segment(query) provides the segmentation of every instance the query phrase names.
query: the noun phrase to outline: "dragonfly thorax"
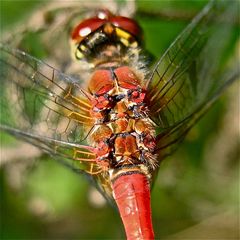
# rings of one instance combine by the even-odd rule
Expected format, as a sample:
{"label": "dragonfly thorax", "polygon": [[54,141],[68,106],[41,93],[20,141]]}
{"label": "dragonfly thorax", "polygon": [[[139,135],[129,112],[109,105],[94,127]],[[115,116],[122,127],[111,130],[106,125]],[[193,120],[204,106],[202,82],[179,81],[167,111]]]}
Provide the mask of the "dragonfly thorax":
{"label": "dragonfly thorax", "polygon": [[126,66],[116,67],[112,67],[96,70],[93,74],[88,85],[89,91],[94,97],[92,104],[93,106],[91,114],[96,121],[91,133],[90,138],[91,145],[95,147],[98,158],[98,162],[105,172],[114,169],[121,169],[125,166],[130,166],[134,167],[142,165],[148,169],[147,173],[152,171],[156,167],[155,163],[156,159],[154,155],[155,145],[155,133],[153,124],[148,115],[148,109],[144,102],[145,95],[145,91],[141,86],[141,79],[130,67]]}

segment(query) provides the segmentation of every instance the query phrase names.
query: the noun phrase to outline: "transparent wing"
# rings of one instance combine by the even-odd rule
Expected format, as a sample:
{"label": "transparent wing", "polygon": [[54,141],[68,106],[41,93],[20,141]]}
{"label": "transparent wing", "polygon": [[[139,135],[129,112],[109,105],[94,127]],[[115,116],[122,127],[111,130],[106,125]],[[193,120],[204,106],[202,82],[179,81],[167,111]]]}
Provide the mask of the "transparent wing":
{"label": "transparent wing", "polygon": [[163,160],[166,157],[176,150],[179,145],[184,139],[185,136],[188,132],[194,125],[206,112],[214,103],[226,88],[236,80],[239,79],[240,75],[240,71],[236,68],[231,70],[220,79],[218,80],[225,82],[225,84],[219,89],[218,90],[213,96],[197,108],[192,114],[187,117],[181,122],[177,124],[171,128],[166,129],[162,131],[160,129],[160,134],[158,134],[157,139],[157,146],[156,153],[157,151],[159,157],[159,161]]}
{"label": "transparent wing", "polygon": [[88,137],[92,128],[94,125],[94,121],[91,116],[90,111],[92,108],[90,95],[80,88],[78,80],[67,76],[43,62],[19,50],[0,45],[0,68],[1,72],[0,77],[1,86],[0,93],[0,107],[1,111],[0,120],[0,130],[1,130],[32,144],[49,154],[56,160],[77,172],[87,174],[88,178],[92,181],[109,201],[112,197],[108,177],[103,171],[97,162],[96,149],[87,145],[85,141]]}
{"label": "transparent wing", "polygon": [[1,130],[29,143],[37,147],[43,151],[51,156],[62,164],[66,166],[79,173],[97,174],[100,170],[96,162],[96,156],[94,152],[94,148],[84,145],[77,144],[60,141],[51,138],[45,137],[27,132],[21,131],[21,130],[4,125],[0,125]]}
{"label": "transparent wing", "polygon": [[62,141],[66,141],[74,143],[78,143],[84,140],[93,124],[93,120],[90,113],[91,103],[86,93],[79,86],[78,80],[67,76],[39,60],[19,50],[12,50],[8,47],[0,46],[1,56],[1,109],[2,115],[1,120],[1,124],[16,128],[22,131]]}
{"label": "transparent wing", "polygon": [[187,132],[224,90],[228,85],[239,77],[238,58],[233,59],[232,53],[236,46],[238,27],[238,1],[232,1],[230,5],[227,1],[212,1],[205,7],[199,15],[195,17],[191,23],[187,27],[177,38],[158,62],[148,83],[147,88],[147,99],[150,107],[150,116],[157,125],[157,130],[159,134],[157,138],[157,145],[160,155],[160,159],[169,154],[172,150],[176,148]]}
{"label": "transparent wing", "polygon": [[[86,146],[84,154],[88,156],[77,156],[80,152],[73,149],[71,153],[67,149],[67,145],[75,144],[76,146],[86,138],[93,125],[93,120],[90,113],[91,105],[90,101],[79,86],[77,80],[69,77],[46,64],[23,52],[18,50],[12,50],[7,47],[0,46],[1,54],[0,62],[1,72],[1,90],[0,105],[1,109],[0,128],[5,131],[22,138],[30,142],[48,152],[55,154],[62,155],[64,147],[66,148],[65,157],[71,158],[75,160],[81,160],[88,161],[90,152],[90,148]],[[91,161],[95,158],[92,153]],[[83,144],[78,146],[83,149]]]}

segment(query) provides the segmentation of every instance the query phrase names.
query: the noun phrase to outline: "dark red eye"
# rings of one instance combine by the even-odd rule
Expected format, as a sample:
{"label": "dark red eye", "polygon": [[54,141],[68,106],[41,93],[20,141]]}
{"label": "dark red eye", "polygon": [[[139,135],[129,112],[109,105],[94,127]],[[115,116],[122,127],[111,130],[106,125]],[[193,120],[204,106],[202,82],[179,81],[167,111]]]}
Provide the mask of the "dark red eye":
{"label": "dark red eye", "polygon": [[104,23],[108,22],[108,19],[114,15],[110,12],[111,11],[104,9],[102,9],[97,11],[94,17],[90,18],[85,20],[75,27],[73,31],[71,36],[73,40],[79,43],[84,38],[89,34],[92,32],[93,32],[103,25]]}
{"label": "dark red eye", "polygon": [[132,34],[134,37],[141,38],[142,32],[142,30],[136,21],[132,19],[126,17],[120,16],[114,16],[109,18],[109,22],[110,22],[115,26],[121,28],[126,31]]}
{"label": "dark red eye", "polygon": [[82,22],[78,25],[77,25],[73,31],[71,36],[73,40],[77,42],[81,42],[82,39],[92,32],[96,30],[100,27],[107,21],[106,19],[102,19],[94,17],[86,20]]}
{"label": "dark red eye", "polygon": [[96,15],[93,17],[85,20],[75,27],[75,28],[72,33],[72,38],[75,42],[80,43],[86,36],[95,31],[104,24],[106,23],[110,23],[116,27],[118,27],[128,32],[135,37],[139,39],[141,38],[142,32],[141,28],[135,20],[125,17],[121,16],[117,16],[113,15],[110,11],[106,10],[103,9],[96,12]]}

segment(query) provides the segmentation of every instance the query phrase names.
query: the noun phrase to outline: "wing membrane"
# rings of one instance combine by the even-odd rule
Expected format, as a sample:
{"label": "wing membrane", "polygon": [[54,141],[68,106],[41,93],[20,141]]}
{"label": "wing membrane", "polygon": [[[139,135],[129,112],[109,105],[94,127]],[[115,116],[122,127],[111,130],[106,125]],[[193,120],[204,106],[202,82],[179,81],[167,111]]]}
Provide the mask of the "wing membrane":
{"label": "wing membrane", "polygon": [[236,45],[236,34],[238,26],[238,5],[237,1],[231,1],[231,5],[225,1],[211,1],[203,10],[177,38],[158,62],[148,83],[147,90],[147,98],[149,102],[150,116],[157,125],[157,130],[159,134],[157,138],[157,145],[160,159],[169,154],[179,143],[194,124],[206,111],[228,85],[239,77],[238,57],[234,57],[232,53]]}
{"label": "wing membrane", "polygon": [[55,69],[23,52],[18,50],[10,50],[9,48],[1,46],[1,98],[1,110],[2,114],[1,121],[1,125],[5,125],[16,129],[43,137],[47,137],[62,141],[68,141],[74,143],[78,143],[84,140],[93,123],[90,113],[91,105],[90,101],[79,86],[78,81],[63,74]]}
{"label": "wing membrane", "polygon": [[197,108],[195,112],[194,112],[189,116],[185,118],[182,122],[177,124],[173,127],[165,130],[160,133],[157,137],[157,148],[156,152],[158,152],[159,157],[159,161],[163,160],[166,157],[173,153],[172,152],[176,150],[179,145],[184,139],[185,136],[188,132],[194,125],[206,112],[212,105],[227,87],[231,84],[237,79],[239,79],[240,73],[236,68],[234,73],[234,69],[221,79],[219,80],[225,81],[225,84],[216,92],[214,96],[205,103]]}
{"label": "wing membrane", "polygon": [[90,113],[91,107],[91,96],[79,87],[79,83],[77,79],[67,76],[41,61],[19,50],[12,50],[7,47],[1,46],[0,69],[1,67],[1,87],[0,106],[1,110],[0,123],[0,130],[4,131],[36,146],[45,152],[49,154],[56,160],[77,172],[87,174],[88,177],[110,201],[111,197],[111,188],[108,182],[108,175],[104,174],[102,169],[97,162],[96,149],[87,145],[84,140],[88,137],[89,132],[95,124]]}
{"label": "wing membrane", "polygon": [[1,130],[2,130],[14,136],[32,144],[49,154],[54,158],[59,161],[65,165],[78,172],[82,173],[86,173],[86,172],[91,174],[98,173],[100,169],[96,163],[96,156],[94,152],[94,148],[84,145],[77,144],[60,141],[50,138],[46,137],[42,137],[28,132],[23,132],[17,129],[6,126],[1,126]]}

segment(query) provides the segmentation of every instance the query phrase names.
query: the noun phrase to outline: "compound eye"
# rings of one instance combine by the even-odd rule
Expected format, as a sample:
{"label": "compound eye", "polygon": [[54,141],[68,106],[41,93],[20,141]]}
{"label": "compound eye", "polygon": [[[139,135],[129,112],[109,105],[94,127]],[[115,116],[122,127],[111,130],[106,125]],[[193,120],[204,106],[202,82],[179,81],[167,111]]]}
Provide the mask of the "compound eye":
{"label": "compound eye", "polygon": [[85,20],[75,27],[73,31],[71,36],[72,40],[76,43],[80,43],[83,39],[91,33],[95,31],[100,27],[106,22],[106,19],[102,19],[95,17],[93,17]]}
{"label": "compound eye", "polygon": [[126,17],[120,16],[116,16],[109,18],[109,20],[113,25],[122,29],[128,32],[135,37],[140,40],[142,39],[142,30],[141,28],[135,20]]}
{"label": "compound eye", "polygon": [[72,33],[72,40],[76,43],[80,43],[84,38],[90,34],[95,31],[110,19],[113,15],[109,10],[105,9],[101,9],[97,11],[96,10],[95,16],[91,18],[85,20],[79,24],[75,27]]}

